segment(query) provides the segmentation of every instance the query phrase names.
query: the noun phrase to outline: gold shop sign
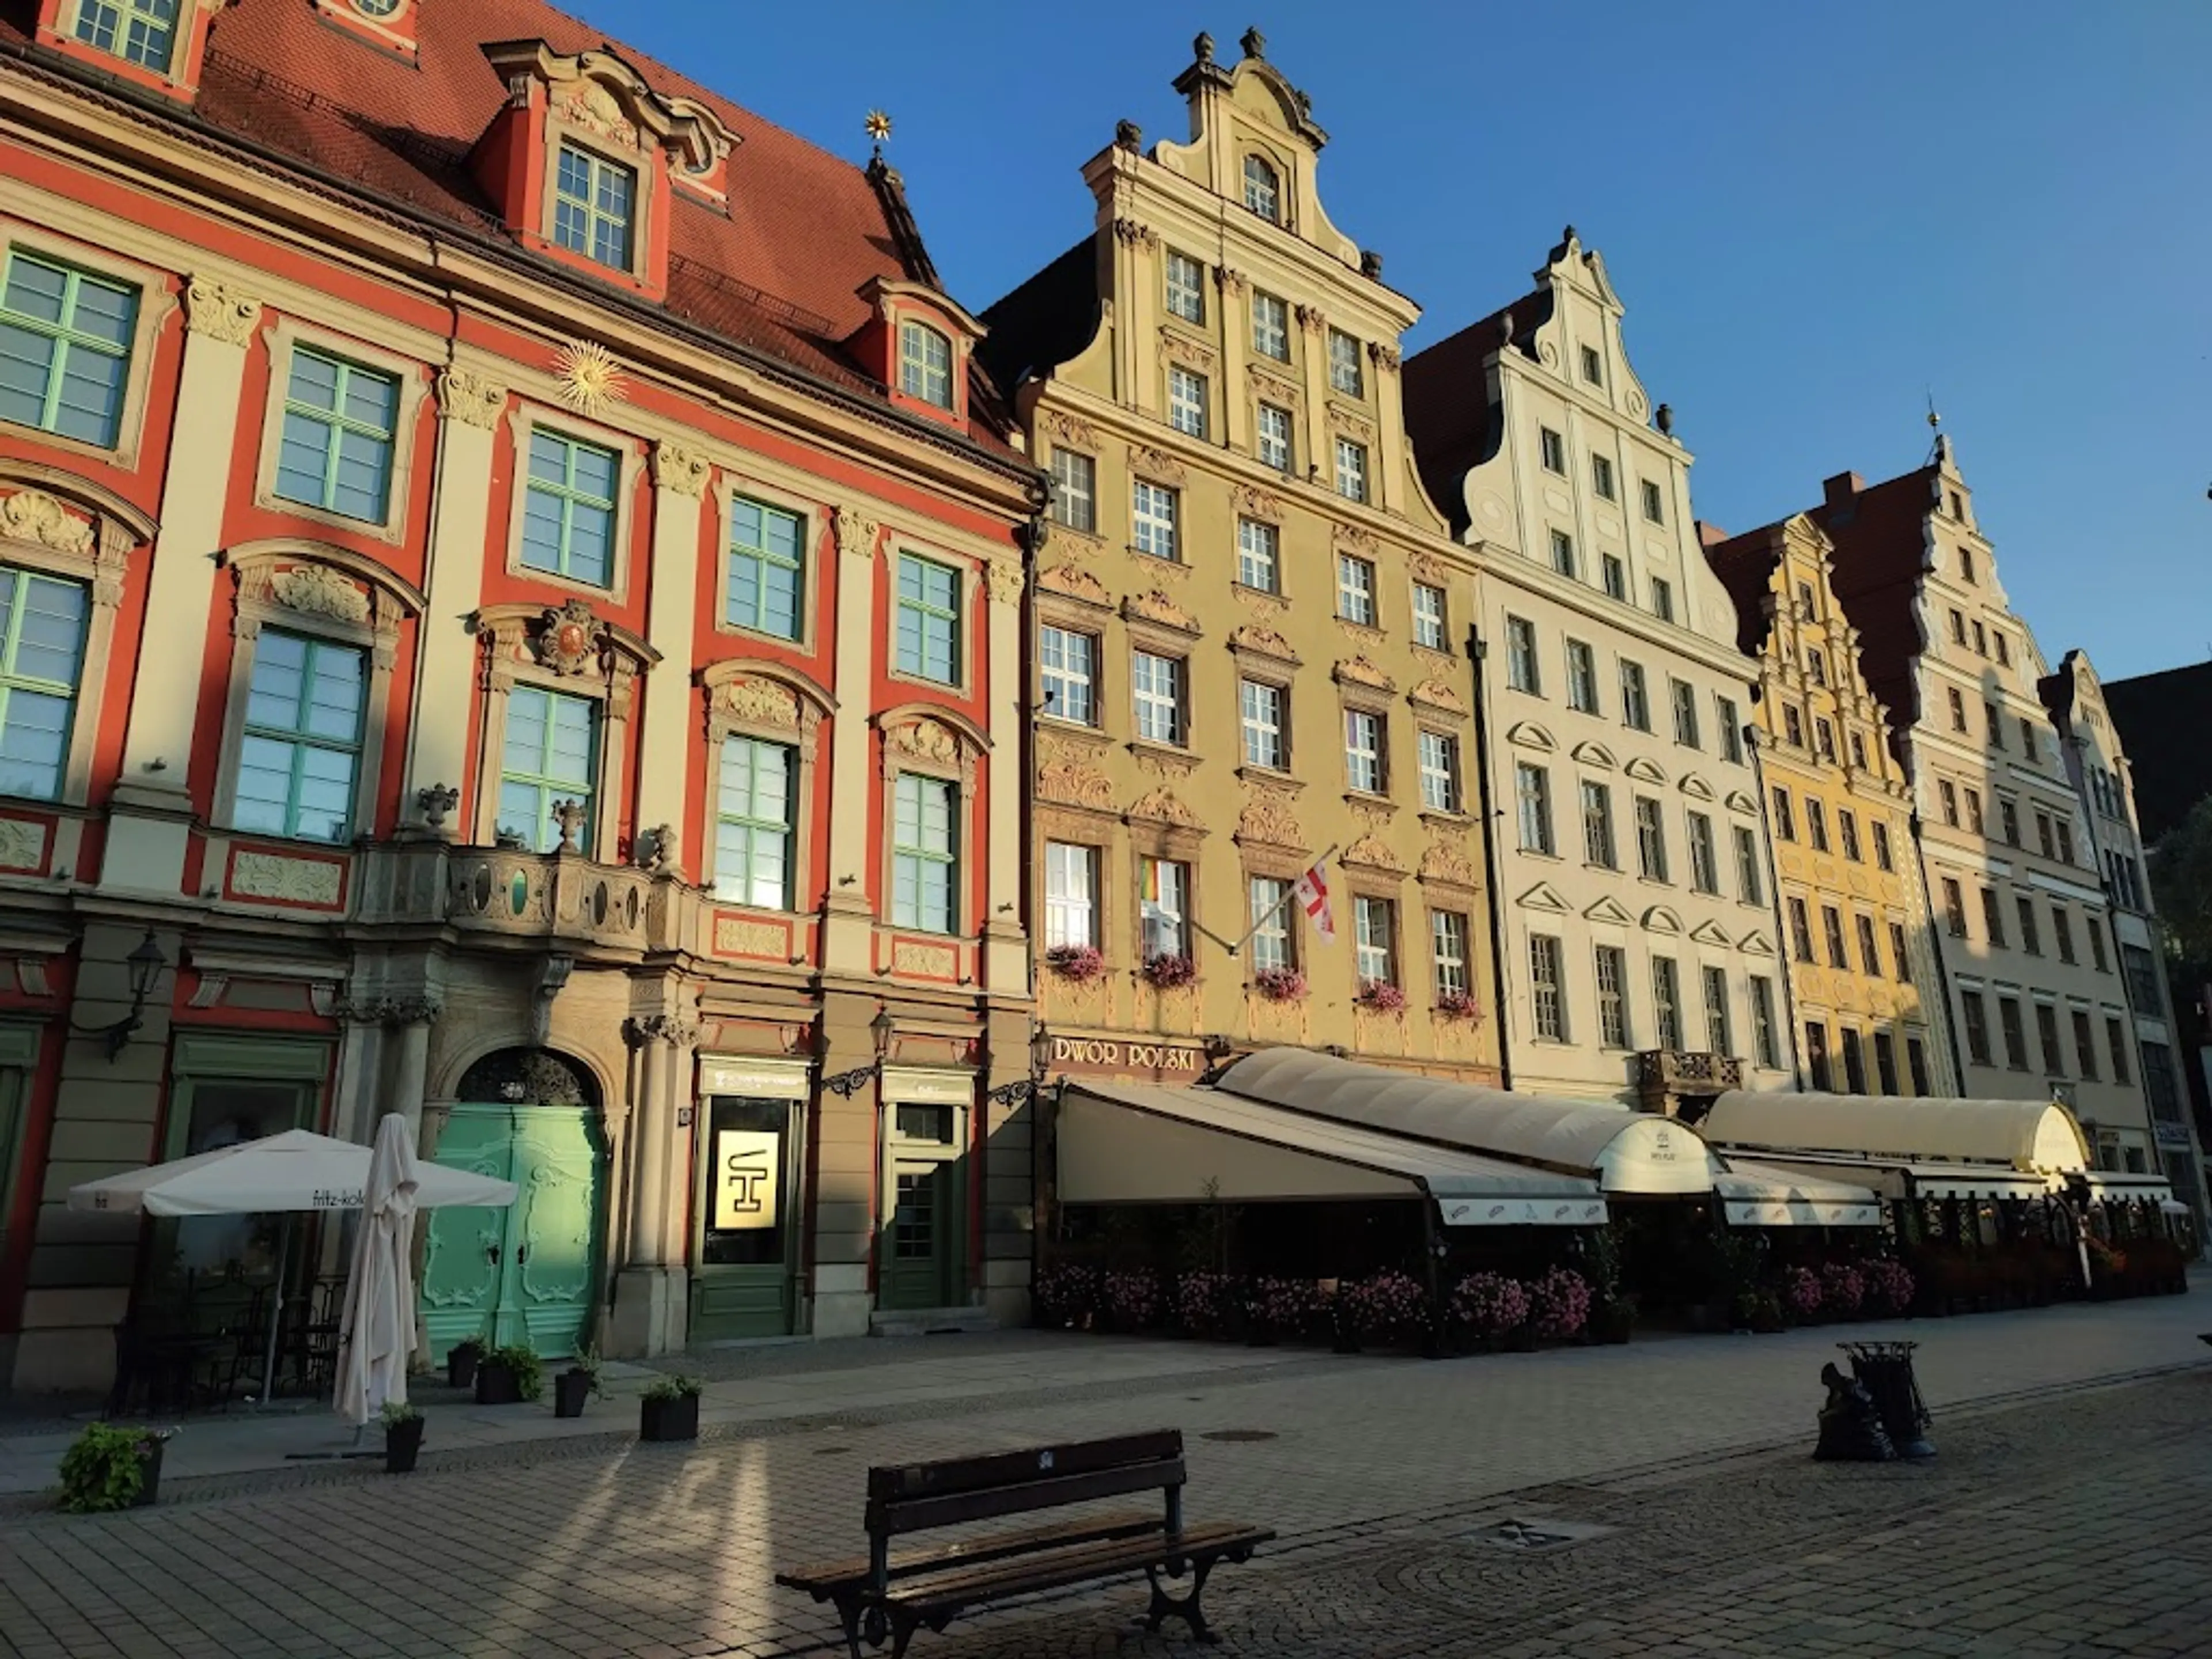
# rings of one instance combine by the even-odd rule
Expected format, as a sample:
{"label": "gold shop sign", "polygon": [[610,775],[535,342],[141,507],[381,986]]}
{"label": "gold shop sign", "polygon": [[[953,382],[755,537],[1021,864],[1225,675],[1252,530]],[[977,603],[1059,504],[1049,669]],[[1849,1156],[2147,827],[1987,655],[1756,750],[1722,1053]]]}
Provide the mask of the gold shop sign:
{"label": "gold shop sign", "polygon": [[776,1226],[780,1137],[773,1133],[721,1128],[714,1136],[714,1198],[711,1225],[717,1231],[767,1230]]}
{"label": "gold shop sign", "polygon": [[1206,1068],[1208,1060],[1203,1048],[1153,1042],[1056,1036],[1052,1038],[1052,1067],[1071,1074],[1101,1073],[1121,1075],[1143,1074],[1162,1081],[1194,1081]]}

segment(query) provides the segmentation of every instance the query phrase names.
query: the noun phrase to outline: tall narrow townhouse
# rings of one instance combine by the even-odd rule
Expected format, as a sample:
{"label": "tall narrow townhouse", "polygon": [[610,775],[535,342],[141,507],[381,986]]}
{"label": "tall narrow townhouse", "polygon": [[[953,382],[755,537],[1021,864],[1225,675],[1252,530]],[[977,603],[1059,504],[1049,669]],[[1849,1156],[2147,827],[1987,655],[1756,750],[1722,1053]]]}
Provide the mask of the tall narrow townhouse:
{"label": "tall narrow townhouse", "polygon": [[[1323,212],[1316,175],[1325,133],[1252,32],[1233,68],[1216,61],[1207,36],[1174,85],[1188,101],[1190,141],[1146,148],[1132,124],[1083,168],[1097,207],[1092,232],[986,312],[982,356],[1008,392],[1054,487],[1034,591],[1036,751],[1030,902],[1043,952],[1037,990],[1053,1073],[1188,1083],[1230,1048],[1273,1042],[1327,1047],[1440,1074],[1495,1082],[1498,1064],[1477,801],[1470,776],[1473,566],[1420,489],[1401,430],[1398,339],[1419,313]],[[1334,941],[1294,889],[1321,864]]]}
{"label": "tall narrow townhouse", "polygon": [[225,6],[26,0],[0,15],[0,1366],[24,1390],[103,1386],[121,1322],[211,1334],[332,1259],[338,1230],[72,1212],[75,1182],[299,1127],[364,1140],[387,1112],[404,1115],[423,1156],[514,1176],[525,1196],[510,1212],[440,1212],[418,1264],[425,1358],[464,1337],[643,1353],[700,1337],[854,1332],[908,1308],[1020,1310],[1028,1267],[1026,1119],[1007,1090],[1029,1071],[1029,963],[1019,910],[1022,538],[1044,492],[970,361],[978,325],[939,289],[894,173],[836,159],[538,1],[239,0]]}
{"label": "tall narrow townhouse", "polygon": [[1888,714],[1869,690],[1861,664],[1860,639],[1833,591],[1833,546],[1804,514],[1728,539],[1709,531],[1709,558],[1736,599],[1741,647],[1759,661],[1755,744],[1775,854],[1792,1011],[1805,1086],[1816,1091],[1918,1096],[1957,1094],[1927,898],[1912,836],[1910,783],[1889,743]]}
{"label": "tall narrow townhouse", "polygon": [[2204,1237],[2208,1200],[2203,1164],[2180,1070],[2181,1045],[2164,963],[2164,945],[2145,868],[2141,828],[2136,814],[2133,774],[2101,683],[2086,653],[2073,649],[2038,687],[2058,735],[2063,761],[2083,809],[2088,839],[2086,853],[2104,876],[2144,1092],[2150,1115],[2155,1152],[2149,1168],[2164,1170],[2179,1196],[2197,1215],[2199,1237]]}
{"label": "tall narrow townhouse", "polygon": [[1689,501],[1689,458],[1663,405],[1653,410],[1626,356],[1620,303],[1600,260],[1569,228],[1522,299],[1407,361],[1407,415],[1423,475],[1479,568],[1483,789],[1496,826],[1493,917],[1506,981],[1504,1061],[1513,1088],[1677,1107],[1730,1087],[1786,1088],[1792,1068],[1767,846],[1753,759],[1744,738],[1755,671],[1738,648],[1735,605],[1706,561]]}
{"label": "tall narrow townhouse", "polygon": [[1809,515],[1833,543],[1834,587],[1862,640],[1862,659],[1870,690],[1888,712],[1894,742],[1912,784],[1917,839],[1936,931],[1962,1092],[1969,1097],[2062,1098],[2092,1133],[2102,1168],[2122,1171],[2154,1167],[2151,1122],[2132,1053],[2131,1016],[2094,844],[2037,686],[2046,667],[2031,630],[2012,610],[1948,438],[1938,436],[1927,465],[1875,486],[1850,473],[1826,481],[1824,503]]}

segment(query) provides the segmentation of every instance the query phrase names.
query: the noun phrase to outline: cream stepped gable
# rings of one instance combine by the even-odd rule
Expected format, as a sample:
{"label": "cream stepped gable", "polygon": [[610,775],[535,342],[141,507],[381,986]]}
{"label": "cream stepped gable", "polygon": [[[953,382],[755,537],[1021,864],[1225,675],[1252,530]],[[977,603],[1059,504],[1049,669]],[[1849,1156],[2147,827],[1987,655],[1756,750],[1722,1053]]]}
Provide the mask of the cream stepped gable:
{"label": "cream stepped gable", "polygon": [[1755,669],[1736,647],[1736,610],[1705,557],[1690,504],[1687,453],[1633,376],[1622,346],[1622,307],[1596,256],[1569,228],[1522,299],[1407,362],[1407,416],[1424,477],[1480,569],[1485,804],[1493,812],[1498,953],[1507,969],[1504,1065],[1514,1089],[1663,1104],[1727,1087],[1786,1087],[1792,1066],[1759,787],[1743,737]]}
{"label": "cream stepped gable", "polygon": [[[1234,69],[1217,64],[1208,36],[1175,87],[1188,99],[1191,142],[1144,149],[1133,124],[1083,170],[1097,206],[1094,231],[986,313],[982,357],[1010,393],[1056,489],[1035,586],[1036,738],[1030,898],[1046,953],[1038,989],[1054,1069],[1191,1082],[1225,1043],[1334,1045],[1368,1058],[1482,1081],[1496,1079],[1492,982],[1472,775],[1471,563],[1419,486],[1401,428],[1398,340],[1419,312],[1323,214],[1315,178],[1324,134],[1252,32]],[[1328,945],[1291,896],[1299,876],[1325,854],[1337,939]]]}
{"label": "cream stepped gable", "polygon": [[2155,1151],[2150,1168],[2161,1169],[2197,1216],[2200,1237],[2206,1226],[2207,1202],[2202,1156],[2192,1129],[2175,1055],[2177,1035],[2161,957],[2162,945],[2148,883],[2130,766],[2098,677],[2086,653],[2075,649],[2038,687],[2059,734],[2063,760],[2083,808],[2089,840],[2085,854],[2102,870],[2136,1039],[2141,1078],[2151,1118]]}
{"label": "cream stepped gable", "polygon": [[1862,662],[1872,691],[1886,705],[1913,787],[1922,857],[1945,975],[1964,1094],[1970,1097],[2057,1097],[2074,1108],[2106,1170],[2135,1173],[2155,1169],[2152,1130],[2131,1038],[2132,1018],[2094,842],[2037,688],[2046,665],[2029,629],[2012,611],[1948,440],[1939,436],[1928,465],[1876,486],[1848,473],[1827,480],[1824,504],[1811,515],[1835,544],[1834,585],[1863,640]]}

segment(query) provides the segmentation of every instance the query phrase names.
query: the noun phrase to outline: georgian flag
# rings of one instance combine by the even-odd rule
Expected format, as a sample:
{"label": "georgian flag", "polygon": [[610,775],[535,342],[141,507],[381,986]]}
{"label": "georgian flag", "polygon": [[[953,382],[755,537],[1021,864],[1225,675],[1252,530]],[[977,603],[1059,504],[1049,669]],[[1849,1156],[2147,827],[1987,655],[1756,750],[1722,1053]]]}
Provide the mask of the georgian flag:
{"label": "georgian flag", "polygon": [[1296,884],[1294,896],[1323,942],[1333,942],[1334,931],[1328,885],[1322,863],[1317,862],[1304,872]]}

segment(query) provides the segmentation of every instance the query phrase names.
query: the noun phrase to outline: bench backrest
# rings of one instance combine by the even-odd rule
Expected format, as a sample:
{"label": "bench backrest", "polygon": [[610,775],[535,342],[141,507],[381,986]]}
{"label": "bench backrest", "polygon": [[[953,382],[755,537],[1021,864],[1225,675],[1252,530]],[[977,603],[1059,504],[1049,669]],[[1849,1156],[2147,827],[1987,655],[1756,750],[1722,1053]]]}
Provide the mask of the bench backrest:
{"label": "bench backrest", "polygon": [[868,1477],[867,1530],[874,1539],[1150,1491],[1167,1490],[1172,1516],[1186,1476],[1180,1431],[1160,1431],[932,1462],[871,1468]]}

